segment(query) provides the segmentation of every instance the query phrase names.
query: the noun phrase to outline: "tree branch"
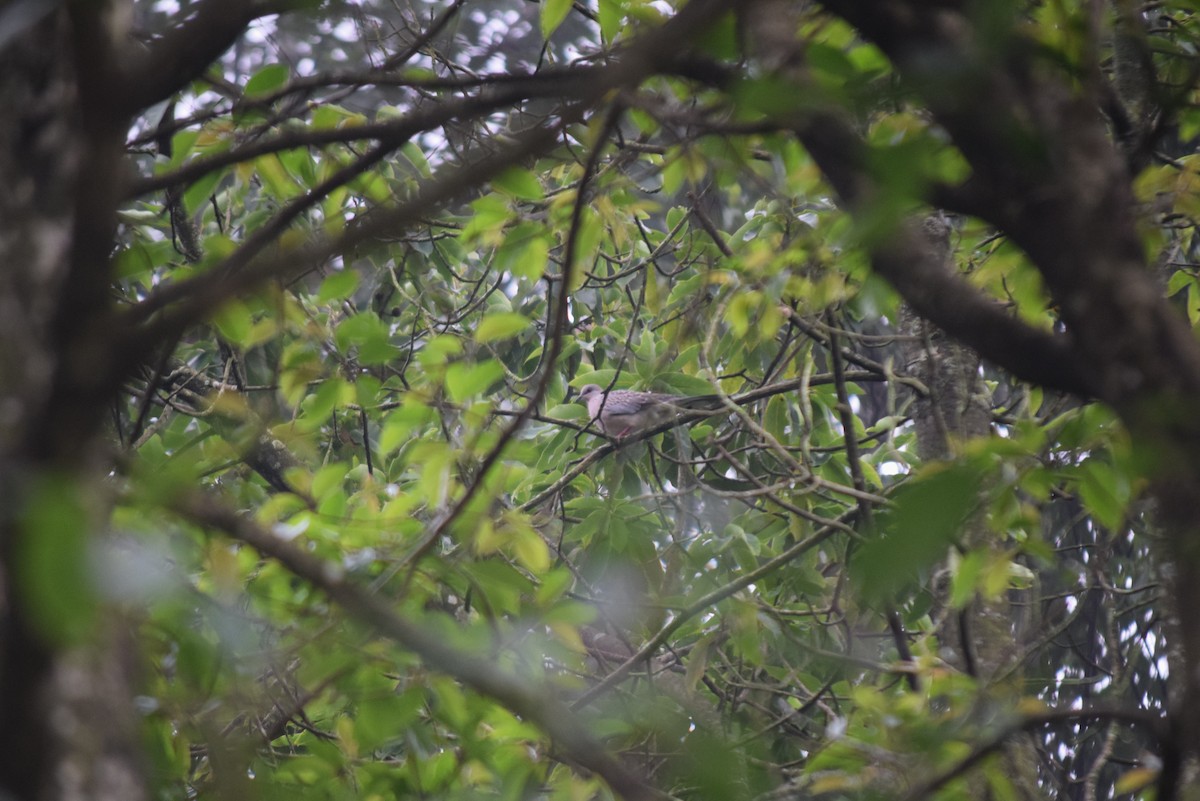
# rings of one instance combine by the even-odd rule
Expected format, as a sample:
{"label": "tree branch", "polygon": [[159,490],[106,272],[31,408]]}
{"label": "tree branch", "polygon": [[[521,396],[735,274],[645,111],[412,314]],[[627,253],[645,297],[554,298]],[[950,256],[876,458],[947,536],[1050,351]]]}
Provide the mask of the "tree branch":
{"label": "tree branch", "polygon": [[533,154],[543,152],[556,140],[558,128],[534,130],[519,138],[517,143],[486,159],[450,171],[428,185],[412,199],[389,209],[381,209],[336,237],[321,239],[309,245],[259,258],[245,267],[232,272],[219,265],[199,275],[160,287],[142,302],[125,312],[122,323],[129,328],[124,352],[131,365],[142,359],[145,349],[165,336],[172,336],[204,318],[227,300],[273,279],[296,275],[321,264],[341,253],[349,252],[423,218],[433,208],[471,188],[485,182],[505,168]]}
{"label": "tree branch", "polygon": [[[155,342],[177,333],[211,313],[227,299],[247,291],[273,278],[298,274],[336,256],[379,239],[424,218],[430,209],[482,184],[507,167],[529,157],[545,152],[557,141],[558,126],[534,129],[518,137],[516,144],[478,162],[461,165],[419,191],[414,198],[395,207],[380,209],[336,238],[322,238],[307,246],[261,259],[232,273],[218,266],[193,278],[163,286],[123,316],[127,333],[119,350],[126,373],[142,360]],[[648,75],[663,71],[681,57],[677,43],[690,41],[729,5],[729,0],[692,0],[666,23],[644,35],[619,53],[616,62],[595,72],[592,80],[579,82],[577,102],[560,110],[559,120],[573,119],[614,89],[639,83]]]}
{"label": "tree branch", "polygon": [[197,77],[241,36],[247,24],[257,18],[291,10],[299,4],[294,0],[206,0],[197,6],[194,14],[144,50],[127,59],[121,70],[121,92],[113,95],[121,100],[124,113],[133,114],[169,96],[188,82]]}
{"label": "tree branch", "polygon": [[1106,720],[1146,727],[1161,744],[1167,739],[1166,719],[1153,711],[1113,706],[1096,705],[1086,709],[1052,709],[1025,717],[1003,729],[990,740],[978,746],[966,757],[949,769],[918,785],[905,795],[905,801],[920,801],[931,797],[941,788],[953,780],[962,776],[989,756],[999,751],[1013,737],[1052,723],[1091,720]]}
{"label": "tree branch", "polygon": [[[870,245],[873,268],[888,280],[916,312],[990,360],[1023,380],[1085,396],[1096,394],[1089,377],[1081,370],[1071,336],[1036,330],[1011,315],[999,304],[947,270],[931,245],[928,235],[913,221],[901,221],[885,236],[877,237]],[[797,134],[846,206],[862,214],[879,191],[866,167],[866,145],[848,124],[830,115],[814,115],[796,125]]]}
{"label": "tree branch", "polygon": [[600,742],[581,726],[578,718],[541,685],[527,682],[503,669],[491,658],[483,658],[448,645],[442,636],[397,614],[384,600],[345,579],[340,569],[282,540],[213,497],[195,494],[175,500],[174,509],[202,526],[218,530],[282,564],[289,571],[318,588],[353,617],[417,654],[428,666],[452,676],[480,694],[490,697],[541,728],[572,760],[601,776],[617,794],[631,801],[658,799],[657,793],[620,765]]}
{"label": "tree branch", "polygon": [[[169,187],[189,184],[214,171],[268,154],[296,148],[345,143],[371,139],[397,147],[419,133],[436,128],[454,120],[485,115],[528,98],[538,89],[545,90],[543,85],[513,84],[464,99],[440,101],[427,110],[417,111],[392,120],[328,129],[309,129],[283,132],[251,142],[227,151],[192,160],[175,170],[144,178],[134,182],[125,194],[126,200]],[[585,72],[579,75],[577,82],[550,84],[554,92],[547,91],[544,96],[572,96],[586,85],[590,76]]]}
{"label": "tree branch", "polygon": [[[1190,408],[1200,396],[1200,348],[1186,320],[1169,306],[1149,271],[1134,218],[1135,201],[1124,161],[1113,144],[1092,98],[1075,88],[1076,76],[1059,74],[1060,66],[1042,57],[1040,46],[1018,29],[989,31],[986,37],[972,27],[974,21],[958,8],[931,3],[867,0],[824,0],[823,5],[849,22],[884,51],[944,127],[973,168],[972,181],[988,200],[975,213],[1004,230],[1028,255],[1042,275],[1071,334],[1070,348],[1090,394],[1116,406],[1134,428],[1144,414],[1145,396],[1152,394]],[[951,76],[939,66],[948,63],[960,65]],[[967,342],[995,361],[981,346]]]}
{"label": "tree branch", "polygon": [[571,705],[572,710],[582,708],[624,680],[637,665],[649,659],[658,648],[665,643],[672,634],[694,617],[707,611],[710,607],[731,596],[784,566],[841,530],[845,524],[856,517],[858,509],[853,509],[828,525],[818,530],[805,539],[793,545],[753,570],[745,573],[733,581],[706,594],[678,612],[634,654],[627,659],[601,681],[579,696]]}

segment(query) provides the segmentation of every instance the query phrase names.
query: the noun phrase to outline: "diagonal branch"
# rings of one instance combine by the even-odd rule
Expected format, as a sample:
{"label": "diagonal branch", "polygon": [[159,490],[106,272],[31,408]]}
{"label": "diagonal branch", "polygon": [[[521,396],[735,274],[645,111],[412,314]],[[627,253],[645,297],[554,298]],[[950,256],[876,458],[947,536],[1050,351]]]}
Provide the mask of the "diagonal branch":
{"label": "diagonal branch", "polygon": [[[885,237],[878,237],[870,249],[873,268],[890,282],[915,311],[996,364],[1024,380],[1084,396],[1095,394],[1088,376],[1081,371],[1070,335],[1037,330],[1010,315],[1004,308],[946,268],[925,231],[914,221],[901,222]],[[815,115],[797,124],[796,133],[845,204],[853,210],[864,211],[878,190],[867,168],[866,145],[848,123],[830,115]]]}
{"label": "diagonal branch", "polygon": [[126,312],[122,323],[130,328],[125,357],[134,363],[141,360],[144,348],[203,319],[230,298],[252,290],[267,281],[300,274],[341,254],[378,240],[423,218],[430,209],[493,177],[505,168],[531,155],[545,151],[557,139],[558,127],[534,130],[519,138],[515,144],[486,159],[452,170],[429,184],[411,200],[370,215],[361,224],[350,227],[338,237],[324,238],[296,249],[262,256],[241,269],[231,271],[220,265],[194,277],[160,287],[143,301]]}
{"label": "diagonal branch", "polygon": [[[982,33],[976,20],[959,5],[906,0],[822,0],[824,6],[853,25],[889,57],[971,165],[979,216],[1000,228],[1028,254],[1061,309],[1079,371],[1086,371],[1088,393],[1114,405],[1135,428],[1145,417],[1141,404],[1152,395],[1190,409],[1200,394],[1200,348],[1186,319],[1168,305],[1148,266],[1133,212],[1136,205],[1127,168],[1097,109],[1097,100],[1016,24]],[[939,66],[950,63],[960,65],[953,73]]]}
{"label": "diagonal branch", "polygon": [[126,113],[133,114],[167,97],[197,76],[236,41],[250,22],[258,18],[291,10],[299,4],[296,0],[205,0],[188,19],[151,44],[149,48],[128,59],[122,68],[121,91],[119,97]]}
{"label": "diagonal branch", "polygon": [[691,40],[730,5],[729,0],[692,0],[666,23],[642,36],[621,52],[612,64],[596,71],[593,79],[578,87],[578,95],[557,114],[560,124],[534,129],[518,137],[516,143],[480,161],[461,165],[423,187],[412,199],[395,206],[380,209],[335,238],[320,238],[304,247],[260,257],[234,272],[219,265],[195,277],[158,288],[146,300],[129,310],[120,322],[127,328],[120,349],[122,363],[117,367],[127,372],[143,360],[154,342],[175,334],[204,318],[229,298],[251,290],[269,280],[302,273],[337,256],[376,241],[425,217],[431,209],[485,183],[506,167],[549,150],[557,140],[561,124],[579,117],[583,111],[604,99],[612,90],[640,83],[645,77],[668,69],[682,58],[677,43]]}
{"label": "diagonal branch", "polygon": [[783,567],[844,528],[857,514],[857,510],[853,509],[751,571],[745,572],[736,579],[702,596],[678,612],[635,653],[599,682],[580,695],[571,705],[571,709],[580,709],[607,692],[625,679],[637,666],[650,658],[659,647],[666,643],[672,634],[693,618],[706,612],[713,606]]}
{"label": "diagonal branch", "polygon": [[214,171],[268,154],[296,148],[353,142],[368,139],[398,147],[419,133],[434,129],[452,121],[483,116],[535,95],[547,97],[576,95],[588,84],[591,70],[584,70],[572,80],[555,84],[537,83],[524,83],[495,88],[474,97],[441,101],[426,110],[416,111],[396,119],[351,126],[286,131],[250,142],[230,150],[194,159],[174,170],[139,179],[131,185],[124,196],[129,199],[172,186],[189,184]]}
{"label": "diagonal branch", "polygon": [[275,561],[323,592],[350,615],[418,655],[429,666],[455,678],[541,728],[572,760],[603,777],[616,794],[632,801],[648,801],[659,797],[653,790],[619,764],[604,746],[580,724],[579,718],[548,692],[545,686],[526,681],[499,666],[494,659],[480,657],[447,644],[443,636],[398,615],[387,602],[344,578],[339,568],[284,541],[215,498],[196,494],[175,500],[175,510],[200,525],[221,531]]}
{"label": "diagonal branch", "polygon": [[563,346],[563,340],[568,328],[570,293],[576,271],[578,236],[582,211],[588,195],[587,188],[595,173],[602,152],[621,114],[620,106],[614,106],[609,112],[584,167],[584,172],[576,188],[576,198],[573,205],[571,223],[563,255],[563,270],[547,327],[541,375],[523,409],[505,425],[496,443],[481,462],[474,480],[446,516],[431,530],[411,557],[414,561],[443,536],[465,513],[473,499],[481,489],[489,472],[498,462],[511,440],[525,423],[535,414],[544,397]]}

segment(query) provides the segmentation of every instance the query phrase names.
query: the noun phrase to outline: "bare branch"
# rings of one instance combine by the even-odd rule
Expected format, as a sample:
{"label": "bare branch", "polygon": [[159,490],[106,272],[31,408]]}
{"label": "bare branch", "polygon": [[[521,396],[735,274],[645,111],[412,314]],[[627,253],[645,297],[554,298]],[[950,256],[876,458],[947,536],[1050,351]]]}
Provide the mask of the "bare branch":
{"label": "bare branch", "polygon": [[1095,705],[1085,709],[1052,709],[1025,717],[1003,729],[990,740],[977,747],[957,764],[914,788],[905,797],[905,801],[919,801],[930,797],[938,790],[958,777],[962,776],[989,756],[999,751],[1012,738],[1037,729],[1048,724],[1089,720],[1104,720],[1146,727],[1159,742],[1167,739],[1167,727],[1165,717],[1153,711],[1114,706]]}

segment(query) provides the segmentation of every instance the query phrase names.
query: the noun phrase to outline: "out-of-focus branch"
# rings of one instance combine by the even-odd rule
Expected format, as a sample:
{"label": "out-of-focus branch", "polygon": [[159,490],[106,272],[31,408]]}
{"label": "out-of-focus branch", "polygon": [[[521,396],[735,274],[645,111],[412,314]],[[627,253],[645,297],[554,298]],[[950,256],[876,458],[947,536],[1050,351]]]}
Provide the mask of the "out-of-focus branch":
{"label": "out-of-focus branch", "polygon": [[257,18],[291,10],[299,4],[295,0],[206,0],[195,7],[192,15],[144,50],[126,59],[121,69],[121,92],[113,96],[120,98],[125,113],[133,114],[167,97],[200,74],[243,33],[247,24]]}
{"label": "out-of-focus branch", "polygon": [[714,605],[786,565],[844,528],[846,522],[857,516],[857,510],[852,510],[753,570],[745,573],[733,581],[708,593],[680,611],[636,652],[600,682],[592,687],[573,702],[572,709],[582,708],[620,683],[640,664],[650,658],[668,639],[673,633],[694,617],[707,611]]}
{"label": "out-of-focus branch", "polygon": [[601,776],[618,795],[631,801],[658,799],[658,794],[623,767],[608,753],[607,749],[582,726],[578,718],[541,685],[528,682],[498,666],[493,658],[484,658],[448,645],[442,636],[398,615],[383,599],[346,580],[339,568],[282,540],[216,498],[197,494],[175,500],[174,509],[196,523],[222,532],[278,562],[299,577],[318,588],[353,617],[417,654],[428,666],[455,678],[474,690],[497,701],[510,710],[541,728],[570,759]]}
{"label": "out-of-focus branch", "polygon": [[[1085,396],[1095,394],[1089,378],[1082,370],[1070,336],[1037,330],[1014,317],[999,304],[949,270],[930,248],[928,239],[915,221],[902,221],[887,235],[871,245],[872,266],[885,277],[917,312],[988,359],[1024,380]],[[862,210],[878,191],[866,166],[866,146],[850,125],[830,115],[814,115],[796,125],[797,134],[848,208]]]}

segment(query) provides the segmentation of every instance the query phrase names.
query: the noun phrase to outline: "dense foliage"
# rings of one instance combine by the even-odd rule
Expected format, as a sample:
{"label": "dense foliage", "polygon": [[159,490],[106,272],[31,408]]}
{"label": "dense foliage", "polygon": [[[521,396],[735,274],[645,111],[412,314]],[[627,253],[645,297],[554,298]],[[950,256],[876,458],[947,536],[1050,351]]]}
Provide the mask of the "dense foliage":
{"label": "dense foliage", "polygon": [[[0,784],[16,797],[229,798],[1034,798],[1183,797],[1200,743],[1187,701],[1200,699],[1195,538],[1200,350],[1190,332],[1200,318],[1196,226],[1196,21],[1191,3],[866,0],[654,3],[638,1],[80,2],[0,8],[0,96],[15,119],[2,138],[3,281],[3,615],[0,713],[27,736],[0,758]],[[606,438],[573,395],[587,384],[713,398],[650,430]]]}

